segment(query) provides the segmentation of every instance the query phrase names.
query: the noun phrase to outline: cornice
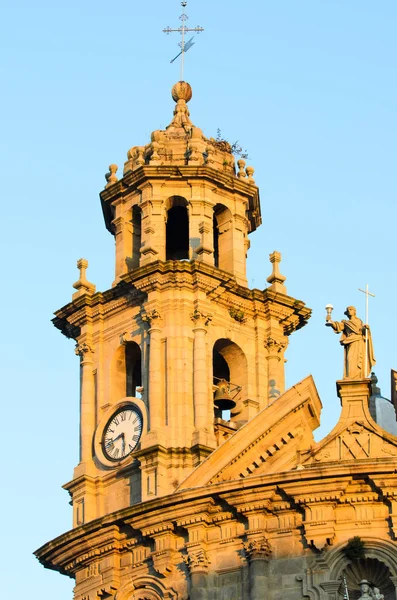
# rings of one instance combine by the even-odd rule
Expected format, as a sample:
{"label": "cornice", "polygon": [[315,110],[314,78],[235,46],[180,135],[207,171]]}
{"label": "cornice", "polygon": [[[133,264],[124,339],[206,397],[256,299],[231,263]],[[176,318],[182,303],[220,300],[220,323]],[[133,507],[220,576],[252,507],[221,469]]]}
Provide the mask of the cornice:
{"label": "cornice", "polygon": [[[125,533],[120,533],[126,527],[143,537],[138,525],[145,525],[145,531],[158,527],[159,517],[164,525],[180,522],[181,526],[188,526],[190,515],[195,515],[204,510],[204,525],[208,526],[222,518],[222,514],[212,509],[214,498],[218,496],[227,502],[226,519],[231,517],[229,510],[232,506],[240,513],[245,511],[252,493],[254,504],[259,492],[263,493],[267,500],[265,510],[280,510],[279,490],[286,490],[292,500],[280,502],[285,509],[297,512],[291,502],[309,506],[312,502],[343,502],[343,494],[337,498],[331,493],[313,494],[313,488],[334,486],[335,490],[341,490],[358,478],[395,477],[397,470],[397,459],[360,460],[353,463],[344,461],[323,468],[319,465],[310,466],[303,469],[248,478],[244,479],[244,483],[240,480],[229,481],[186,490],[123,509],[74,529],[45,544],[34,553],[44,566],[71,575],[82,565],[97,555],[112,552],[123,552],[130,549]],[[382,503],[385,489],[377,495],[377,501]],[[354,499],[348,491],[350,503],[354,503]],[[362,504],[361,493],[357,499]],[[374,491],[370,491],[372,503]],[[295,489],[298,495],[294,499]]]}
{"label": "cornice", "polygon": [[234,276],[227,272],[197,260],[185,261],[163,261],[157,260],[125,274],[119,284],[108,290],[91,295],[85,294],[55,312],[54,325],[67,337],[75,339],[79,336],[81,326],[85,323],[119,310],[123,310],[126,306],[140,306],[149,292],[155,290],[165,290],[176,286],[186,287],[193,290],[197,287],[204,290],[209,300],[216,300],[217,304],[229,310],[230,306],[234,305],[243,309],[245,317],[250,318],[276,319],[282,325],[285,335],[289,335],[306,324],[311,315],[311,311],[303,302],[292,297],[266,288],[265,290],[251,289],[238,284]]}
{"label": "cornice", "polygon": [[129,172],[119,181],[101,192],[100,196],[106,227],[114,235],[112,204],[135,189],[139,189],[145,182],[158,179],[168,181],[183,180],[187,182],[198,179],[202,181],[208,181],[229,192],[238,193],[246,197],[248,202],[248,216],[252,232],[262,223],[260,207],[259,191],[256,186],[237,177],[232,173],[223,172],[207,166],[179,166],[163,165],[156,166],[144,165],[139,168]]}

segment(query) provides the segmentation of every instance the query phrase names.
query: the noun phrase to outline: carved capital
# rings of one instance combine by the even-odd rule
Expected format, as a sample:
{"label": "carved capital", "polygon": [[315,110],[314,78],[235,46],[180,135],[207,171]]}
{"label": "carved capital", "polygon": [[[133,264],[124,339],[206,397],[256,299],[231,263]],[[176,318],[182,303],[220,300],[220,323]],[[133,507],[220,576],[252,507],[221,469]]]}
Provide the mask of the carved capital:
{"label": "carved capital", "polygon": [[195,309],[195,310],[190,316],[195,325],[203,325],[208,326],[211,321],[212,321],[212,315],[210,314],[206,314],[202,312],[197,309]]}
{"label": "carved capital", "polygon": [[288,343],[287,339],[278,339],[271,337],[273,336],[268,336],[264,341],[264,346],[269,353],[274,354],[280,354],[285,351],[286,347],[287,347]]}
{"label": "carved capital", "polygon": [[199,233],[201,234],[206,233],[210,233],[211,229],[210,223],[203,221],[199,223]]}
{"label": "carved capital", "polygon": [[266,537],[254,539],[244,542],[244,548],[247,558],[250,562],[257,559],[268,559],[272,553],[272,549],[270,543]]}
{"label": "carved capital", "polygon": [[148,323],[151,327],[155,324],[159,325],[162,321],[162,317],[160,313],[159,313],[157,309],[153,309],[148,312],[147,312],[143,309],[142,308],[141,314],[141,318],[143,322]]}
{"label": "carved capital", "polygon": [[198,549],[188,551],[188,555],[183,558],[190,571],[190,573],[202,571],[207,571],[209,566],[211,562],[210,558],[208,554],[204,548],[199,547]]}
{"label": "carved capital", "polygon": [[248,320],[245,316],[244,310],[240,307],[230,307],[229,310],[229,315],[236,321],[240,323],[244,323]]}
{"label": "carved capital", "polygon": [[83,344],[76,344],[75,349],[75,354],[83,359],[84,359],[84,357],[90,354],[93,354],[93,350],[89,344],[85,343],[81,343]]}

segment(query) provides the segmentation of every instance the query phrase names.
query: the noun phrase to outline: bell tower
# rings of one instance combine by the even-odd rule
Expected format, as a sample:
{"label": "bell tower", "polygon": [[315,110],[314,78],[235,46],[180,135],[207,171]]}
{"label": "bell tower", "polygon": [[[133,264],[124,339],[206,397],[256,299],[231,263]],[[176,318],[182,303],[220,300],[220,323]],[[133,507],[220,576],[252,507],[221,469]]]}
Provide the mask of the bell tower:
{"label": "bell tower", "polygon": [[246,263],[250,235],[261,223],[260,194],[253,178],[254,170],[241,159],[236,163],[229,143],[206,137],[191,121],[188,106],[193,93],[189,84],[180,80],[171,90],[175,106],[172,121],[164,131],[153,131],[150,143],[129,149],[121,178],[117,179],[117,165],[110,165],[105,188],[100,195],[105,224],[115,239],[115,275],[112,289],[99,293],[86,277],[87,261],[79,260],[80,276],[71,302],[57,312],[53,323],[67,336],[76,339],[76,353],[80,358],[81,388],[80,459],[71,482],[65,485],[73,499],[74,527],[140,502],[170,494],[219,445],[284,391],[284,355],[290,334],[306,324],[311,312],[303,303],[287,295],[284,278],[279,271],[280,253],[270,254],[273,270],[265,290],[247,288]]}

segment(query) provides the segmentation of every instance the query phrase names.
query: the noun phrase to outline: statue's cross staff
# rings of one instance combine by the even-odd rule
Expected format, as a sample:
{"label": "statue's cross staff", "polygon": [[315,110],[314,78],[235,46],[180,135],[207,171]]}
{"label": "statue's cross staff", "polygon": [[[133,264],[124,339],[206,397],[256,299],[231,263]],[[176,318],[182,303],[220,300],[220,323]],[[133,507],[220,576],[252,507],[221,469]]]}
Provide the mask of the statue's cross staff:
{"label": "statue's cross staff", "polygon": [[346,577],[344,576],[343,575],[344,592],[344,597],[343,595],[344,600],[350,600],[349,598],[349,594],[347,584]]}
{"label": "statue's cross staff", "polygon": [[[370,292],[369,291],[369,286],[367,283],[366,286],[365,290],[358,288],[358,289],[366,295],[366,299],[365,320],[365,324],[368,325],[368,302],[369,296],[374,297],[376,295]],[[365,377],[369,376],[368,375],[368,329],[366,329],[365,340]]]}
{"label": "statue's cross staff", "polygon": [[[164,33],[169,34],[172,32],[178,32],[182,35],[181,41],[179,44],[181,50],[170,62],[174,62],[181,55],[181,81],[183,81],[184,63],[184,56],[187,51],[191,48],[194,43],[192,38],[186,42],[185,39],[185,33],[192,32],[199,33],[205,30],[201,26],[197,26],[194,28],[188,28],[186,25],[186,21],[188,20],[188,16],[184,13],[179,17],[183,24],[178,28],[173,29],[169,26],[162,30]],[[180,3],[184,9],[187,5],[187,1],[185,0]]]}

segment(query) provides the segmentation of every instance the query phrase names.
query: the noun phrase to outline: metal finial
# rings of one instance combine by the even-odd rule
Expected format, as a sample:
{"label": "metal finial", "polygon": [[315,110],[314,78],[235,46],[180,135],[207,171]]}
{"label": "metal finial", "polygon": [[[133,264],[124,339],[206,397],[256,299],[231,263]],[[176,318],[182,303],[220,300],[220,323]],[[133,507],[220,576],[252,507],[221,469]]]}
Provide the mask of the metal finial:
{"label": "metal finial", "polygon": [[[186,25],[186,21],[188,20],[188,16],[183,12],[179,19],[182,21],[182,25],[178,28],[173,29],[169,26],[163,29],[164,33],[168,34],[172,32],[178,32],[182,35],[181,41],[179,44],[181,51],[169,62],[173,63],[181,55],[181,74],[180,78],[183,82],[184,64],[184,56],[187,51],[194,45],[194,36],[187,41],[185,41],[185,34],[189,32],[199,33],[205,30],[201,26],[197,26],[194,28],[188,28]],[[187,2],[188,1],[184,0],[180,3],[183,9],[187,7]]]}

